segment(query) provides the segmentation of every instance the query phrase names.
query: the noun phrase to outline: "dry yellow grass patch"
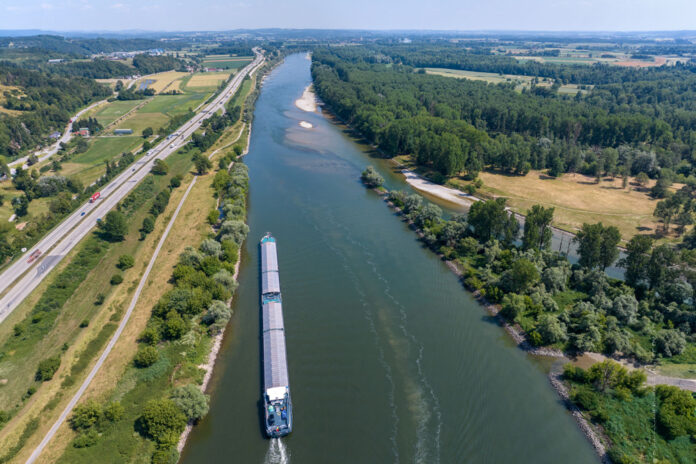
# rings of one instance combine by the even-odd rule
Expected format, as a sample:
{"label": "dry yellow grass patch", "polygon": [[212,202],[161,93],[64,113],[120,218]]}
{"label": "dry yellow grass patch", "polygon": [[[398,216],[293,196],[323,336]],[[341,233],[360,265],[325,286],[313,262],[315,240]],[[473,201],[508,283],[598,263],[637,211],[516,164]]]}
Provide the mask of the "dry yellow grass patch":
{"label": "dry yellow grass patch", "polygon": [[639,232],[649,233],[654,231],[656,227],[655,219],[652,214],[657,201],[648,195],[646,191],[638,190],[634,184],[634,179],[630,179],[629,188],[622,188],[622,178],[604,179],[597,185],[594,178],[578,174],[567,174],[555,179],[549,177],[538,171],[532,171],[526,176],[512,176],[482,172],[479,176],[484,182],[483,192],[496,197],[500,196],[508,198],[509,205],[517,211],[523,213],[535,203],[555,207],[554,221],[558,226],[571,231],[579,229],[584,222],[593,223],[601,221],[606,225],[613,225],[619,228],[624,239],[628,239]]}
{"label": "dry yellow grass patch", "polygon": [[212,72],[208,73],[198,73],[194,74],[187,84],[187,87],[214,87],[218,85],[225,80],[230,76],[231,72]]}
{"label": "dry yellow grass patch", "polygon": [[158,93],[166,90],[167,91],[172,90],[172,83],[179,80],[188,74],[184,72],[172,71],[160,73],[148,77],[147,79],[153,79],[156,81],[147,88],[151,88]]}

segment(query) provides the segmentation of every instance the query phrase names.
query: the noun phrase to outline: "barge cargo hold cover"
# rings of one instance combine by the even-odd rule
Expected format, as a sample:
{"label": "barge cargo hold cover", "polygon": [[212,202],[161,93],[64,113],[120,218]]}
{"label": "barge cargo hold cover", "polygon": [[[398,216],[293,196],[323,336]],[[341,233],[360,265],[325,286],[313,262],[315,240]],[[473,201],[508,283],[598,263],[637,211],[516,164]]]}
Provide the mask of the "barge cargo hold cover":
{"label": "barge cargo hold cover", "polygon": [[263,394],[264,410],[264,428],[268,437],[282,437],[292,432],[292,406],[290,394],[282,305],[275,238],[269,232],[261,240],[261,299],[262,321],[263,370],[264,378]]}

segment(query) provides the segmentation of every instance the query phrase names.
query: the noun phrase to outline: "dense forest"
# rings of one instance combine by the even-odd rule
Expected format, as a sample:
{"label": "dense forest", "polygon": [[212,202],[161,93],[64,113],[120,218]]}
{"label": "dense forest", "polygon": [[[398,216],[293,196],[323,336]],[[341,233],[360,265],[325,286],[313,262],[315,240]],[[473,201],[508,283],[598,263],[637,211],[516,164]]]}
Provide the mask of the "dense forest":
{"label": "dense forest", "polygon": [[159,48],[178,50],[187,45],[184,41],[164,41],[152,39],[138,38],[119,39],[111,38],[68,38],[52,35],[38,35],[25,37],[0,37],[0,49],[11,46],[18,48],[35,48],[54,52],[78,55],[87,55],[120,51],[145,50]]}
{"label": "dense forest", "polygon": [[44,143],[49,132],[62,129],[77,110],[100,98],[105,98],[111,95],[111,89],[86,78],[66,78],[25,69],[9,62],[0,62],[0,85],[19,88],[14,92],[6,91],[2,99],[5,108],[21,112],[19,115],[0,114],[0,155],[12,158],[24,150]]}
{"label": "dense forest", "polygon": [[[418,66],[447,66],[449,46],[442,55],[404,46],[318,48],[314,53],[312,72],[317,93],[333,110],[389,156],[405,153],[412,154],[419,163],[432,167],[447,177],[466,170],[472,177],[486,166],[522,174],[532,169],[549,169],[552,176],[565,172],[583,172],[588,174],[633,175],[643,172],[656,178],[664,167],[685,177],[692,176],[696,144],[696,109],[693,104],[696,77],[691,68],[661,68],[650,70],[581,66],[539,65],[545,69],[554,69],[561,75],[567,71],[612,76],[607,85],[597,85],[586,95],[564,96],[557,93],[558,83],[551,87],[532,86],[528,91],[517,92],[511,84],[496,84],[428,75],[400,63],[405,62]],[[519,63],[512,58],[470,54],[460,49],[455,54],[459,63],[508,63],[512,68],[466,66],[470,69],[500,72],[523,72],[517,66],[538,66]]]}

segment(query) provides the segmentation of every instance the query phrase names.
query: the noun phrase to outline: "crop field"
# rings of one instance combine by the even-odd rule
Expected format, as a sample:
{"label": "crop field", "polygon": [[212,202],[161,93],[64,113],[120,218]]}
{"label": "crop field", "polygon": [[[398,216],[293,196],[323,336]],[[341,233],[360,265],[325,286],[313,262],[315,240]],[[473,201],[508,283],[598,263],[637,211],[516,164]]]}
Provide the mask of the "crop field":
{"label": "crop field", "polygon": [[[516,85],[516,90],[520,91],[525,88],[530,88],[534,77],[530,76],[481,72],[440,68],[426,68],[426,73],[430,74],[463,79],[482,81],[495,84],[504,83],[512,83]],[[578,91],[585,92],[587,91],[580,89],[577,84],[564,84],[559,89],[559,93],[575,95]],[[539,78],[538,86],[546,86],[548,87],[552,85],[552,81],[543,78]]]}
{"label": "crop field", "polygon": [[[155,80],[147,87],[154,90],[158,93],[165,91],[172,90],[171,86],[173,82],[179,80],[183,77],[189,73],[174,71],[167,71],[169,72],[158,73],[148,77],[149,80]],[[135,83],[137,89],[137,87],[142,80]]]}
{"label": "crop field", "polygon": [[219,84],[224,81],[230,76],[231,72],[209,72],[207,73],[197,73],[193,75],[186,85],[189,88],[196,88],[197,91],[201,88],[209,88],[213,90],[216,89]]}
{"label": "crop field", "polygon": [[[525,176],[516,176],[481,172],[479,176],[484,183],[481,192],[490,196],[500,196],[508,198],[508,203],[514,210],[523,213],[533,205],[538,204],[555,207],[554,223],[564,229],[571,231],[579,229],[584,222],[592,223],[600,221],[607,225],[613,225],[619,228],[623,239],[627,240],[639,232],[649,233],[654,232],[657,225],[652,215],[656,202],[644,191],[639,191],[629,184],[629,188],[622,189],[622,178],[611,179],[606,177],[600,184],[595,184],[594,178],[578,174],[566,174],[558,178],[549,178],[537,170]],[[455,180],[450,182],[464,185],[463,181]]]}
{"label": "crop field", "polygon": [[126,113],[142,102],[138,100],[132,100],[130,101],[117,101],[111,102],[104,106],[98,111],[93,116],[105,127]]}
{"label": "crop field", "polygon": [[226,55],[208,55],[203,60],[201,66],[224,69],[236,69],[244,67],[247,64],[252,61],[253,57],[241,57]]}

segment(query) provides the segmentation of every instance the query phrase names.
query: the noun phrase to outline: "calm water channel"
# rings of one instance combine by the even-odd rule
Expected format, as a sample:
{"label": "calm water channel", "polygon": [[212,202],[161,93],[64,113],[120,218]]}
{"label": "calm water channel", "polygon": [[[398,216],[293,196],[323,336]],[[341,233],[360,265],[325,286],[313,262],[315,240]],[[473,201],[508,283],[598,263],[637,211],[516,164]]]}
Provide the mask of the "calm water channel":
{"label": "calm water channel", "polygon": [[[195,429],[181,460],[189,464],[291,462],[300,464],[347,463],[584,463],[597,461],[589,445],[561,404],[538,364],[516,349],[432,252],[423,249],[415,237],[375,194],[363,188],[358,180],[361,169],[373,160],[322,115],[300,111],[293,104],[311,80],[308,59],[303,55],[291,56],[267,78],[257,104],[250,152],[246,159],[251,176],[249,222],[251,231],[243,255],[240,285],[233,308],[235,312],[217,363],[211,389],[211,412]],[[263,438],[258,407],[260,390],[258,239],[268,230],[277,237],[295,425],[292,435],[277,442]],[[392,187],[404,184],[396,175],[387,177]],[[303,119],[315,126],[307,130],[298,125]]]}

